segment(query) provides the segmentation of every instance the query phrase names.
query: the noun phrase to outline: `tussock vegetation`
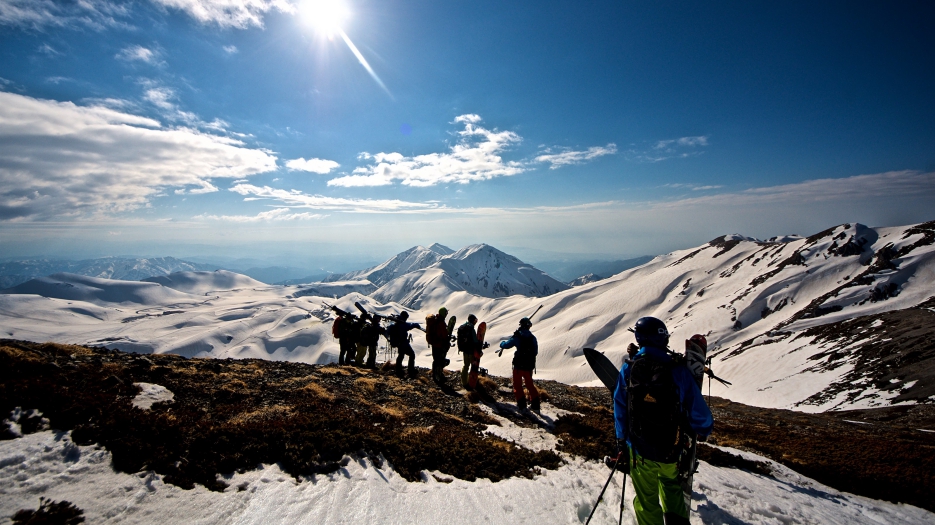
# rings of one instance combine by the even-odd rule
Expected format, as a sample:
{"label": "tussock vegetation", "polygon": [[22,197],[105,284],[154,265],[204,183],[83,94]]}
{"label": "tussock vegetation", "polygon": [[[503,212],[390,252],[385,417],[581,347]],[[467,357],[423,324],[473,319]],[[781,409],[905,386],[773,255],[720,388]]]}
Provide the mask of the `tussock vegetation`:
{"label": "tussock vegetation", "polygon": [[[336,472],[350,455],[387,459],[400,474],[411,481],[423,480],[425,469],[468,480],[484,477],[495,481],[514,476],[531,477],[543,468],[556,469],[563,461],[553,452],[533,452],[482,432],[493,419],[460,395],[442,392],[423,376],[405,380],[381,371],[253,360],[186,359],[169,355],[137,355],[99,349],[0,340],[0,413],[9,414],[16,406],[39,410],[41,417],[21,418],[22,431],[29,432],[48,427],[72,431],[76,444],[100,443],[112,453],[114,469],[125,472],[152,470],[164,476],[165,481],[188,489],[197,483],[217,491],[227,487],[218,474],[254,468],[261,463],[279,463],[283,469],[297,477]],[[134,382],[158,383],[175,393],[175,400],[143,411],[130,404],[139,391]],[[6,427],[3,439],[14,437]]]}

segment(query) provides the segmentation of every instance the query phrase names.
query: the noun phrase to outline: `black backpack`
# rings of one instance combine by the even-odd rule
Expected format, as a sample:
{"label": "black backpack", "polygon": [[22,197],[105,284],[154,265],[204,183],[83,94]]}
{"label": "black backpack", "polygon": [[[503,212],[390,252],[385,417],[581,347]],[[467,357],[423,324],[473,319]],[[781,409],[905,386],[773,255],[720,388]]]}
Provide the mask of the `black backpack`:
{"label": "black backpack", "polygon": [[458,352],[464,352],[466,353],[473,350],[468,347],[471,341],[470,335],[470,331],[473,327],[469,323],[465,323],[460,326],[457,330],[457,342]]}
{"label": "black backpack", "polygon": [[674,361],[664,362],[657,361],[646,355],[637,355],[629,366],[629,378],[627,386],[628,420],[631,442],[635,443],[641,456],[662,463],[675,463],[680,455],[679,443],[682,436],[685,419],[680,410],[680,402],[672,371],[679,363]]}

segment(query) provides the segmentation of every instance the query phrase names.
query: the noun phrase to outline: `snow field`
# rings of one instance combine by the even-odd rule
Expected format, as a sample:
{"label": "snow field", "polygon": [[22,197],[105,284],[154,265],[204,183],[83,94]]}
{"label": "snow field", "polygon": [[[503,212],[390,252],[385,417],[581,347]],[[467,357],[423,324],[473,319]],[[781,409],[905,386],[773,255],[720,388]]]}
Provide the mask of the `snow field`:
{"label": "snow field", "polygon": [[[382,524],[442,523],[473,525],[480,523],[584,523],[610,471],[601,463],[572,458],[556,471],[544,470],[533,479],[513,478],[494,483],[484,478],[473,482],[455,479],[438,472],[425,472],[421,483],[406,482],[384,461],[379,469],[370,458],[347,458],[347,465],[335,473],[297,481],[274,465],[261,465],[255,470],[221,477],[230,486],[221,494],[198,486],[188,491],[164,483],[159,475],[147,471],[134,474],[115,473],[110,466],[110,453],[97,447],[74,445],[66,432],[43,431],[0,443],[0,516],[7,517],[22,508],[37,508],[39,496],[70,501],[83,510],[89,523],[128,524],[163,523],[217,524],[377,523]],[[754,454],[724,449],[751,459],[771,463],[775,478],[702,464],[695,478],[691,522],[695,524],[747,523],[752,524],[925,524],[935,522],[935,514],[910,506],[884,502],[835,491]],[[555,438],[541,429],[519,427],[500,417],[502,427],[490,426],[489,431],[532,449],[554,448]],[[617,472],[591,522],[597,524],[616,523],[623,475]],[[636,524],[632,510],[633,486],[627,477],[625,523]],[[547,404],[543,406],[542,420],[556,419],[560,412]]]}

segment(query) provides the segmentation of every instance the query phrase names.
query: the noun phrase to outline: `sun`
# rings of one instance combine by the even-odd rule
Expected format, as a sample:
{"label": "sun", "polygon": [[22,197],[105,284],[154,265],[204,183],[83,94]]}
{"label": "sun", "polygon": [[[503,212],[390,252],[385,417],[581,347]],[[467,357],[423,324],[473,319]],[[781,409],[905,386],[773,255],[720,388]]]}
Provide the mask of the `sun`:
{"label": "sun", "polygon": [[330,38],[340,34],[344,23],[350,17],[350,12],[345,2],[338,0],[303,0],[298,7],[304,22],[312,27],[318,34]]}

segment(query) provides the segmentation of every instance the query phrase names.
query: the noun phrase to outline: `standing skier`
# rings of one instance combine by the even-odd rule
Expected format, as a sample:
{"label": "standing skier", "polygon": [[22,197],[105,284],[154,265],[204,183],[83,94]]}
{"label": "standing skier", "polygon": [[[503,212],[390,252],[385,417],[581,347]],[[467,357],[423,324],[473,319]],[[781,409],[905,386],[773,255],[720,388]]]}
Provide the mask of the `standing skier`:
{"label": "standing skier", "polygon": [[530,395],[530,408],[535,411],[540,410],[540,403],[539,394],[532,380],[532,373],[535,368],[538,351],[537,339],[530,331],[532,324],[529,318],[524,317],[519,324],[519,329],[515,331],[510,339],[500,343],[500,349],[506,349],[516,347],[513,360],[513,388],[517,406],[521,410],[526,409],[527,404],[523,388],[524,381]]}
{"label": "standing skier", "polygon": [[712,415],[691,372],[686,366],[674,360],[667,350],[669,335],[664,323],[654,317],[643,317],[638,320],[633,330],[641,348],[632,361],[626,361],[622,366],[614,396],[614,412],[616,435],[618,442],[618,461],[629,461],[629,469],[636,494],[633,504],[639,525],[687,525],[689,513],[679,482],[678,461],[685,444],[682,437],[685,432],[694,432],[700,441],[705,441],[713,428]]}
{"label": "standing skier", "polygon": [[399,315],[394,323],[387,328],[387,332],[389,336],[390,344],[398,350],[398,355],[395,367],[396,373],[401,376],[403,375],[403,361],[405,356],[409,355],[408,368],[408,372],[411,377],[416,375],[414,362],[415,360],[415,354],[411,346],[408,333],[410,330],[420,328],[419,323],[412,323],[406,322],[409,316],[408,312],[402,311]]}
{"label": "standing skier", "polygon": [[[367,353],[366,367],[372,369],[376,367],[376,352],[379,341],[379,337],[385,333],[385,331],[380,324],[382,317],[378,314],[372,314],[370,317],[370,323],[365,324],[361,329],[360,336],[361,341],[360,344]],[[359,367],[363,362],[363,353],[358,349],[357,361]]]}
{"label": "standing skier", "polygon": [[461,373],[461,383],[463,388],[469,389],[469,373],[471,365],[475,352],[481,351],[481,344],[477,337],[475,326],[477,322],[477,318],[474,314],[470,314],[465,322],[457,329],[457,343],[459,352],[463,354],[463,365]]}
{"label": "standing skier", "polygon": [[433,360],[432,369],[432,377],[435,382],[440,384],[444,382],[444,369],[448,362],[446,358],[450,343],[446,320],[448,313],[446,307],[441,307],[436,315],[430,315],[426,317],[426,339],[431,348]]}
{"label": "standing skier", "polygon": [[339,354],[338,365],[350,364],[354,359],[356,350],[356,317],[345,312],[339,312],[335,321],[335,328],[333,328],[339,340]]}

